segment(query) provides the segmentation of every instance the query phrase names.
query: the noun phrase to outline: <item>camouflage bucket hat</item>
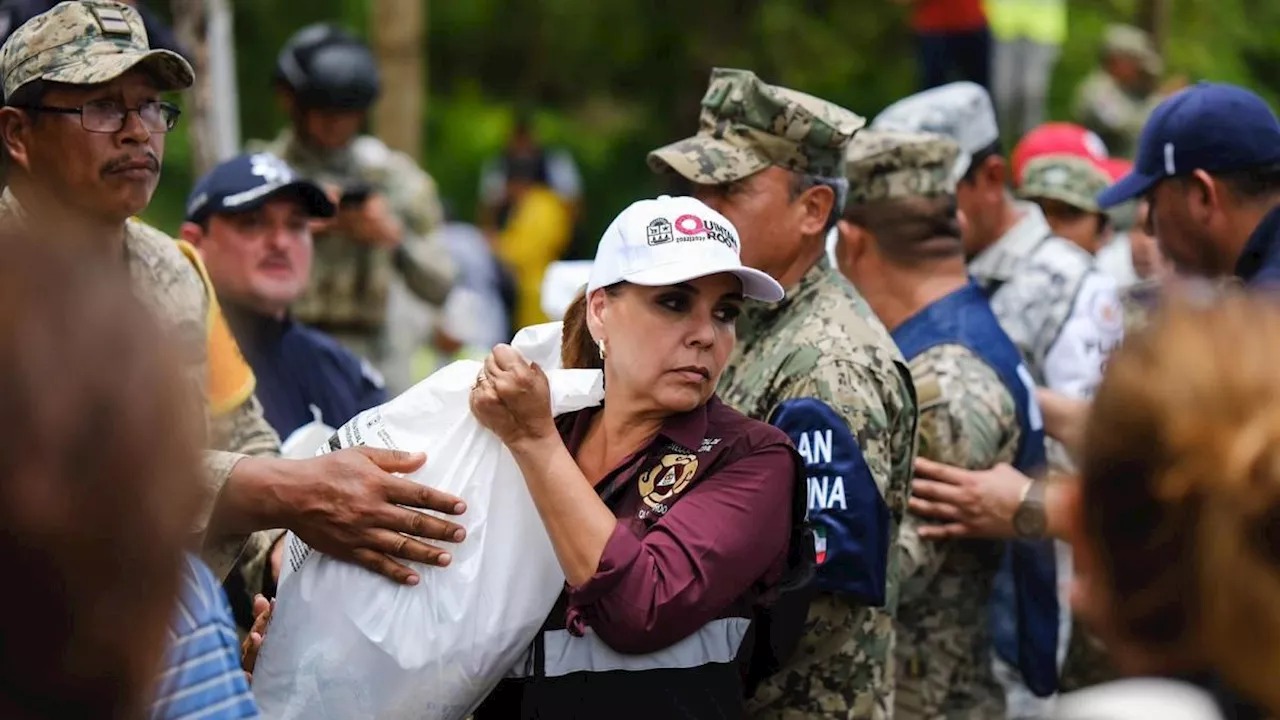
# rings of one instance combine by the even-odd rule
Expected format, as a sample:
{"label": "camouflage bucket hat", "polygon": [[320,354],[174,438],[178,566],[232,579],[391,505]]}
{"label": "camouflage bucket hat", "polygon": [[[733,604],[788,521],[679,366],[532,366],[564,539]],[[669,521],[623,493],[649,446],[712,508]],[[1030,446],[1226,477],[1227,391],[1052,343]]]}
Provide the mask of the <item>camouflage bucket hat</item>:
{"label": "camouflage bucket hat", "polygon": [[1110,177],[1091,160],[1072,155],[1047,155],[1031,160],[1023,171],[1022,183],[1018,191],[1019,196],[1026,199],[1053,199],[1082,210],[1095,213],[1101,212],[1096,197],[1112,183]]}
{"label": "camouflage bucket hat", "polygon": [[864,118],[838,106],[806,94],[761,82],[755,74],[746,70],[715,68],[708,89],[701,102],[699,129],[696,135],[650,152],[647,163],[656,172],[671,170],[693,182],[701,184],[720,184],[742,179],[772,166],[812,175],[835,178],[844,177],[844,150],[853,134],[865,125]]}
{"label": "camouflage bucket hat", "polygon": [[107,0],[63,2],[26,22],[11,34],[0,50],[0,70],[3,74],[3,91],[6,99],[26,84],[38,80],[76,85],[91,85],[109,82],[135,68],[145,69],[153,76],[162,92],[189,88],[193,81],[193,70],[187,61],[178,54],[164,50],[152,50],[141,17],[134,8]]}
{"label": "camouflage bucket hat", "polygon": [[848,204],[856,204],[914,197],[932,197],[954,194],[957,181],[957,161],[960,155],[960,147],[954,140],[938,134],[875,130],[864,130],[857,134],[848,147],[846,171],[849,183]]}

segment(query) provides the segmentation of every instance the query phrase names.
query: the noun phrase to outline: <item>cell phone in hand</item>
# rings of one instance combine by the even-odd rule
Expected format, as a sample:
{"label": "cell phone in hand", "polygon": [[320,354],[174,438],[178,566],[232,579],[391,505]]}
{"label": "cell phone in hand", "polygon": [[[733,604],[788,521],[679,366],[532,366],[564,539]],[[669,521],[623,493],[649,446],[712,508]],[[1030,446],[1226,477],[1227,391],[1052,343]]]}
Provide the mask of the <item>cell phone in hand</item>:
{"label": "cell phone in hand", "polygon": [[371,184],[365,183],[360,183],[349,186],[344,189],[339,203],[340,207],[345,208],[357,207],[363,205],[376,190]]}

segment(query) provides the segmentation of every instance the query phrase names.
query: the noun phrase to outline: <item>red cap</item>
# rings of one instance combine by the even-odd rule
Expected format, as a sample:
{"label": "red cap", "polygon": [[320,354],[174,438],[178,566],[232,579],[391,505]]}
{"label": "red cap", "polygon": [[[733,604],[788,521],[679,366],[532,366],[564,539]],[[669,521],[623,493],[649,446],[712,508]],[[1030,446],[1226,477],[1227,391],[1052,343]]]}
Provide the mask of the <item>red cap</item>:
{"label": "red cap", "polygon": [[1100,161],[1100,165],[1105,172],[1110,176],[1113,183],[1118,181],[1131,172],[1134,166],[1133,161],[1122,158],[1109,158],[1104,160]]}
{"label": "red cap", "polygon": [[1066,154],[1089,158],[1100,164],[1109,157],[1105,144],[1097,134],[1079,125],[1065,122],[1050,122],[1039,126],[1028,133],[1019,141],[1012,154],[1012,168],[1015,187],[1020,184],[1023,169],[1027,162],[1039,156],[1049,154]]}

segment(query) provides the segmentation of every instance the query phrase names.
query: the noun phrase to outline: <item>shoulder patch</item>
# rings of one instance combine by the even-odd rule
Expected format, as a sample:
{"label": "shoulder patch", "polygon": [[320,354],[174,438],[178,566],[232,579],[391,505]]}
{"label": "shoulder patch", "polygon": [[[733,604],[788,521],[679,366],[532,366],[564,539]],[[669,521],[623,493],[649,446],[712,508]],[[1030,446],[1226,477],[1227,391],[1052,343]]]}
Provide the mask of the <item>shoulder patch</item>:
{"label": "shoulder patch", "polygon": [[818,588],[844,595],[861,605],[879,606],[885,603],[887,562],[890,543],[890,516],[888,508],[855,437],[839,414],[824,402],[815,398],[798,398],[785,401],[774,410],[769,421],[789,436],[805,464],[809,518],[814,527]]}

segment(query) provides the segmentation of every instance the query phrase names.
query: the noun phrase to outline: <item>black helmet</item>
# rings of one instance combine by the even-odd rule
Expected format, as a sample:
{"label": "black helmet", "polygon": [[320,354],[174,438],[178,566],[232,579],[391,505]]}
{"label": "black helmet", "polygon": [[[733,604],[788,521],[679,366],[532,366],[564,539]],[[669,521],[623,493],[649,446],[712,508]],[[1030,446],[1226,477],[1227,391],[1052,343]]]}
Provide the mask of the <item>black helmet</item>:
{"label": "black helmet", "polygon": [[306,108],[356,110],[364,110],[372,105],[380,90],[380,79],[375,59],[367,46],[350,32],[330,24],[318,23],[302,28],[288,40],[278,56],[274,81],[292,90],[298,105]]}

